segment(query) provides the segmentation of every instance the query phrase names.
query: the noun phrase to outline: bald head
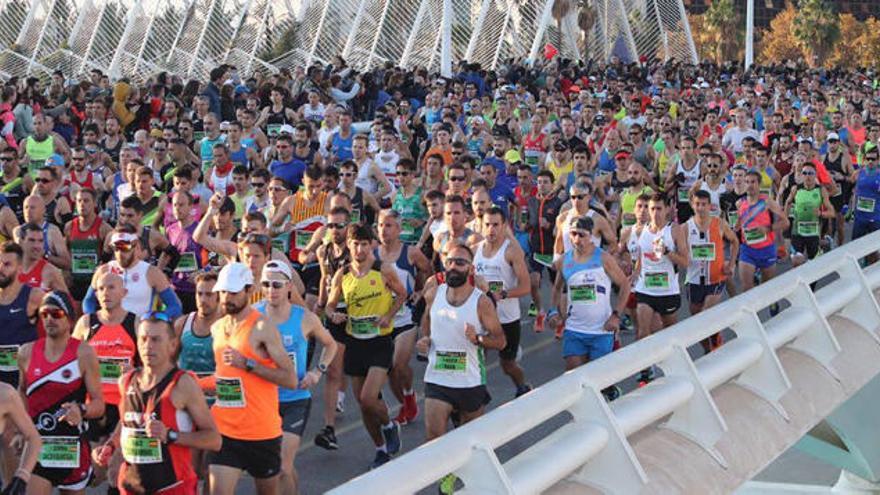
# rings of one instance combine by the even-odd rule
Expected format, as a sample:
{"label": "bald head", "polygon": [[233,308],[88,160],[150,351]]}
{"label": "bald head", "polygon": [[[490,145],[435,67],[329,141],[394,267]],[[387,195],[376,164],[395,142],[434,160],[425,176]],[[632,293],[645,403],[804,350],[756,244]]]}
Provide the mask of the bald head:
{"label": "bald head", "polygon": [[26,198],[23,204],[24,210],[24,217],[26,222],[41,224],[43,223],[45,212],[45,203],[42,198],[34,194],[32,194]]}
{"label": "bald head", "polygon": [[102,307],[106,311],[112,311],[120,307],[123,299],[127,293],[127,291],[124,286],[124,279],[118,274],[107,271],[98,277],[95,287],[98,299]]}

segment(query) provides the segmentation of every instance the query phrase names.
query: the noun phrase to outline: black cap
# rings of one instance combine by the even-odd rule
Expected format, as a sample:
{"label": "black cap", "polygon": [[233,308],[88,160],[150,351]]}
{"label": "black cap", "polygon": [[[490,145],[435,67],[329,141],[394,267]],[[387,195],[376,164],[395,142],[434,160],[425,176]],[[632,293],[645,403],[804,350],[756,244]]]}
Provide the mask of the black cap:
{"label": "black cap", "polygon": [[572,219],[569,224],[571,229],[582,230],[589,232],[592,232],[594,224],[592,218],[587,216],[579,216]]}
{"label": "black cap", "polygon": [[52,291],[45,294],[41,302],[40,307],[49,306],[54,306],[62,309],[71,319],[75,316],[73,303],[70,297],[66,292],[58,291]]}
{"label": "black cap", "polygon": [[554,150],[559,151],[565,151],[569,149],[568,143],[564,139],[560,138],[554,145]]}

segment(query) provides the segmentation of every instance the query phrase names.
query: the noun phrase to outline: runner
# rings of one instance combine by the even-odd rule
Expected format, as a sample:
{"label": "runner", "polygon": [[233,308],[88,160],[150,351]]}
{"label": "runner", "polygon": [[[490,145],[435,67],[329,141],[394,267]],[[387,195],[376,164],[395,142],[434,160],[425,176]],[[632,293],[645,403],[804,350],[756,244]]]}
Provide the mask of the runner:
{"label": "runner", "polygon": [[770,280],[776,272],[777,251],[775,233],[778,229],[783,230],[789,226],[789,221],[779,204],[760,193],[761,173],[750,169],[746,173],[745,182],[747,195],[737,203],[738,219],[735,229],[740,232],[741,246],[739,253],[739,278],[744,291],[752,288],[755,284],[755,275],[758,271],[764,281]]}
{"label": "runner", "polygon": [[845,223],[843,205],[850,205],[852,193],[852,178],[854,174],[854,168],[850,160],[850,156],[845,146],[842,146],[840,136],[835,132],[831,132],[826,136],[827,146],[827,153],[823,158],[823,163],[830,174],[833,182],[831,189],[830,201],[835,214],[831,223],[832,231],[836,234],[835,241],[838,246],[845,242]]}
{"label": "runner", "polygon": [[26,223],[19,230],[20,241],[23,254],[21,271],[18,278],[21,282],[31,287],[45,290],[57,290],[67,293],[67,288],[61,270],[49,262],[44,255],[44,245],[45,241],[44,232],[38,225],[31,223]]}
{"label": "runner", "polygon": [[40,316],[47,336],[21,346],[18,362],[22,378],[19,390],[26,398],[28,412],[43,440],[38,462],[28,485],[28,493],[50,495],[56,487],[66,493],[83,493],[92,476],[89,444],[84,435],[87,428],[85,420],[103,417],[105,408],[100,381],[98,359],[92,347],[71,336],[74,314],[73,306],[69,296],[62,292],[50,292],[44,296],[40,305]]}
{"label": "runner", "polygon": [[22,247],[8,240],[0,246],[0,319],[3,323],[4,329],[0,334],[0,380],[16,388],[19,386],[19,378],[18,357],[20,346],[33,341],[38,337],[36,328],[37,312],[44,294],[41,290],[22,283],[20,277],[23,255]]}
{"label": "runner", "polygon": [[[425,314],[422,327],[424,334],[418,341],[419,351],[428,355],[428,361],[424,377],[425,387],[425,414],[426,440],[429,441],[444,434],[451,416],[457,412],[463,424],[481,417],[491,398],[486,386],[485,349],[503,349],[507,343],[492,300],[471,284],[474,271],[472,250],[463,243],[455,239],[445,246],[444,268],[445,282],[426,292],[425,297],[428,310]],[[451,493],[455,480],[454,475],[448,475],[441,483],[441,493]]]}
{"label": "runner", "polygon": [[180,300],[182,312],[192,312],[195,308],[195,287],[194,280],[196,272],[204,268],[208,261],[204,248],[193,239],[193,235],[199,223],[192,215],[193,203],[193,196],[188,191],[177,191],[172,200],[174,222],[166,228],[166,235],[171,245],[176,252],[176,256],[164,252],[163,256],[168,256],[175,261],[168,263],[174,266],[171,282],[175,293]]}
{"label": "runner", "polygon": [[465,201],[461,196],[454,195],[452,196],[447,196],[444,201],[444,219],[445,229],[438,232],[433,238],[433,249],[435,256],[433,261],[435,271],[442,271],[442,263],[440,259],[440,253],[444,251],[445,244],[451,240],[459,240],[470,246],[476,245],[482,238],[480,234],[472,230],[466,226]]}
{"label": "runner", "polygon": [[[880,200],[880,147],[876,146],[865,151],[863,157],[863,166],[855,173],[856,179],[855,183],[856,205],[852,230],[852,239],[854,240],[871,233],[880,230],[880,209],[877,204]],[[872,262],[878,259],[877,252],[872,254],[867,261]]]}
{"label": "runner", "polygon": [[[279,413],[282,419],[281,476],[281,492],[291,495],[298,493],[298,475],[294,466],[295,456],[308,420],[311,404],[310,388],[314,387],[327,372],[337,349],[335,340],[323,326],[317,316],[304,308],[304,303],[291,283],[292,271],[286,263],[271,260],[262,271],[261,284],[265,299],[253,307],[278,327],[285,350],[293,363],[299,382],[298,389],[279,388]],[[314,369],[307,371],[307,349],[312,338],[322,345],[321,359]]]}
{"label": "runner", "polygon": [[680,157],[673,167],[669,167],[665,182],[665,191],[675,191],[676,197],[676,217],[679,223],[684,223],[694,214],[689,201],[689,193],[692,187],[700,181],[702,169],[701,161],[696,153],[696,142],[693,137],[686,135],[681,137],[678,148]]}
{"label": "runner", "polygon": [[85,296],[94,273],[103,257],[103,241],[113,229],[97,215],[97,195],[94,189],[82,188],[76,194],[75,200],[77,216],[65,225],[64,233],[72,259],[72,275],[71,294],[75,300],[81,301]]}
{"label": "runner", "polygon": [[[554,262],[554,268],[558,274],[553,287],[553,303],[559,310],[551,309],[548,317],[552,326],[558,324],[557,319],[562,321],[565,329],[562,340],[565,369],[571,370],[612,352],[616,333],[620,326],[622,313],[626,308],[631,289],[629,281],[613,256],[593,244],[589,239],[594,226],[591,218],[582,216],[571,219],[569,233],[573,249]],[[621,391],[614,385],[601,391],[608,401],[616,399]],[[611,296],[614,284],[618,287],[617,306],[612,309]],[[562,299],[562,293],[564,286],[569,294],[567,306],[558,306]]]}
{"label": "runner", "polygon": [[143,366],[127,372],[119,381],[116,393],[125,399],[119,404],[119,414],[122,420],[109,440],[92,454],[96,464],[106,466],[114,451],[119,450],[124,459],[116,482],[122,495],[157,493],[172,495],[187,495],[197,493],[197,477],[192,465],[192,449],[219,451],[222,441],[206,404],[204,396],[195,378],[175,365],[174,359],[178,346],[171,320],[166,313],[150,312],[141,317],[137,327],[137,342],[138,354],[143,357]]}
{"label": "runner", "polygon": [[[677,313],[681,303],[678,270],[688,268],[687,234],[681,226],[668,221],[664,195],[658,193],[651,197],[648,206],[651,219],[638,237],[636,248],[640,256],[633,274],[638,274],[633,288],[636,294],[638,322],[637,339],[646,338],[656,331],[653,323],[655,316],[659,316],[662,322],[662,329],[677,323]],[[639,378],[640,387],[653,379],[652,369],[648,368],[641,371]]]}
{"label": "runner", "polygon": [[606,246],[612,246],[607,250],[612,251],[616,248],[617,238],[608,220],[591,207],[592,186],[586,179],[580,178],[569,188],[570,208],[562,214],[556,216],[556,236],[554,252],[557,256],[572,250],[571,239],[567,234],[571,224],[571,219],[575,217],[586,216],[593,219],[594,229],[590,239],[599,248],[604,239]]}
{"label": "runner", "polygon": [[[720,218],[712,215],[712,196],[709,191],[699,190],[692,193],[692,205],[695,215],[683,225],[686,230],[689,249],[689,263],[686,276],[690,314],[694,315],[719,303],[723,294],[726,278],[733,275],[739,248],[739,242],[735,234],[727,223]],[[720,332],[701,342],[706,353],[718,348],[722,342]],[[725,241],[729,249],[725,251]]]}
{"label": "runner", "polygon": [[520,349],[521,317],[519,298],[529,295],[531,289],[528,269],[525,262],[525,255],[519,245],[506,236],[507,226],[503,210],[496,206],[492,206],[484,214],[482,233],[485,239],[475,246],[473,262],[476,274],[481,276],[487,281],[489,289],[488,295],[496,304],[498,317],[505,335],[506,346],[500,350],[499,355],[502,370],[510,377],[516,387],[515,396],[520,396],[530,391],[532,386],[526,384],[523,370],[516,361]]}
{"label": "runner", "polygon": [[0,383],[0,431],[15,431],[22,436],[24,444],[23,451],[26,455],[19,460],[14,458],[6,458],[5,451],[11,447],[4,439],[3,446],[4,455],[3,478],[7,483],[3,491],[3,495],[24,495],[42,449],[42,440],[28,414],[19,392],[13,387],[6,383]]}
{"label": "runner", "polygon": [[[24,202],[24,216],[25,222],[34,224],[39,226],[43,232],[42,255],[48,262],[57,267],[70,267],[71,261],[62,230],[54,224],[49,222],[45,219],[46,210],[44,201],[37,195],[29,195]],[[16,242],[22,243],[21,226],[16,226],[13,233]],[[6,234],[0,234],[0,239],[9,238]],[[6,230],[0,226],[0,231]]]}
{"label": "runner", "polygon": [[413,386],[413,371],[409,364],[412,357],[417,331],[412,302],[418,298],[417,292],[424,280],[432,271],[430,262],[418,248],[403,242],[402,224],[406,220],[395,210],[386,209],[380,212],[378,223],[379,246],[375,257],[384,263],[392,265],[396,271],[399,279],[405,286],[407,293],[407,300],[394,317],[392,338],[394,342],[394,354],[390,382],[391,389],[401,406],[395,421],[402,425],[413,422],[418,415],[418,407]]}
{"label": "runner", "polygon": [[793,268],[817,257],[820,251],[820,245],[821,219],[834,219],[836,211],[830,198],[827,190],[818,184],[815,166],[810,163],[805,163],[800,168],[799,172],[803,179],[803,184],[792,186],[785,205],[786,217],[791,219],[791,234],[792,262]]}
{"label": "runner", "polygon": [[279,407],[277,387],[297,388],[298,382],[294,366],[286,353],[277,327],[248,305],[254,279],[251,270],[242,263],[234,262],[224,266],[212,291],[220,293],[220,299],[225,315],[211,326],[216,367],[213,385],[209,382],[202,385],[214,389],[217,398],[211,410],[218,429],[223,437],[221,450],[209,454],[210,491],[212,495],[232,495],[244,470],[253,477],[258,494],[278,494],[281,463],[282,424],[277,412]]}
{"label": "runner", "polygon": [[[401,449],[400,425],[390,419],[387,407],[380,394],[388,373],[392,368],[394,347],[392,339],[394,316],[407,299],[406,290],[393,267],[376,259],[372,252],[373,234],[369,227],[355,225],[350,227],[347,234],[347,243],[351,259],[350,264],[336,273],[332,280],[325,311],[330,321],[336,324],[346,321],[346,331],[349,337],[344,358],[344,371],[352,379],[352,391],[358,399],[365,428],[376,446],[376,456],[370,468],[377,467],[387,462]],[[338,301],[345,301],[348,314],[335,311]]]}

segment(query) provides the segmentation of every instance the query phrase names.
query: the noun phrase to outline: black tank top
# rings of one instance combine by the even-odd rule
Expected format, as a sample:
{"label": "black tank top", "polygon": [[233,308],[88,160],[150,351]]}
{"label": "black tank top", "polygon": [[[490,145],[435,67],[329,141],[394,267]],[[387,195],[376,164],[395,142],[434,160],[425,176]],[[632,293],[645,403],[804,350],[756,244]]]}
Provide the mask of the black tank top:
{"label": "black tank top", "polygon": [[286,112],[287,108],[282,106],[282,110],[278,112],[274,112],[272,107],[270,107],[269,112],[267,119],[267,124],[277,125],[281,125],[288,124],[287,116]]}

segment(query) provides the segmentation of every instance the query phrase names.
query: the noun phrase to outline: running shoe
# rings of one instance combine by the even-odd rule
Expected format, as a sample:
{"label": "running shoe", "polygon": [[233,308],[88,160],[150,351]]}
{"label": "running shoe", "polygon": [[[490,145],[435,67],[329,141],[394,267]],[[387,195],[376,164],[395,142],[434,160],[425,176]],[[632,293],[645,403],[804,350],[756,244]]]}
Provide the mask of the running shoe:
{"label": "running shoe", "polygon": [[556,327],[555,332],[555,337],[558,341],[562,338],[564,331],[564,323],[560,322]]}
{"label": "running shoe", "polygon": [[519,397],[531,391],[532,387],[527,384],[523,384],[516,387],[515,397]]}
{"label": "running shoe", "polygon": [[528,316],[533,317],[535,317],[538,313],[537,309],[534,303],[531,303],[528,312]]}
{"label": "running shoe", "polygon": [[455,485],[457,478],[454,474],[450,473],[443,477],[440,482],[438,489],[441,495],[450,495],[454,493],[455,489]]}
{"label": "running shoe", "polygon": [[537,314],[535,322],[534,329],[536,333],[540,333],[544,331],[545,327],[545,320],[546,314],[542,311]]}
{"label": "running shoe", "polygon": [[328,450],[338,450],[338,445],[333,426],[326,425],[316,436],[314,440],[315,445]]}
{"label": "running shoe", "polygon": [[375,459],[370,466],[370,470],[375,469],[388,462],[392,459],[389,453],[377,449]]}
{"label": "running shoe", "polygon": [[345,409],[344,410],[344,405],[345,395],[343,392],[339,392],[337,396],[336,408],[335,408],[337,413],[339,414],[343,414]]}
{"label": "running shoe", "polygon": [[392,421],[392,425],[388,427],[382,427],[382,434],[387,446],[388,455],[395,455],[401,450],[402,444],[400,436],[400,425],[397,421]]}
{"label": "running shoe", "polygon": [[417,417],[419,413],[419,409],[415,394],[414,393],[409,395],[404,395],[404,405],[406,409],[407,413],[407,423],[413,423]]}

